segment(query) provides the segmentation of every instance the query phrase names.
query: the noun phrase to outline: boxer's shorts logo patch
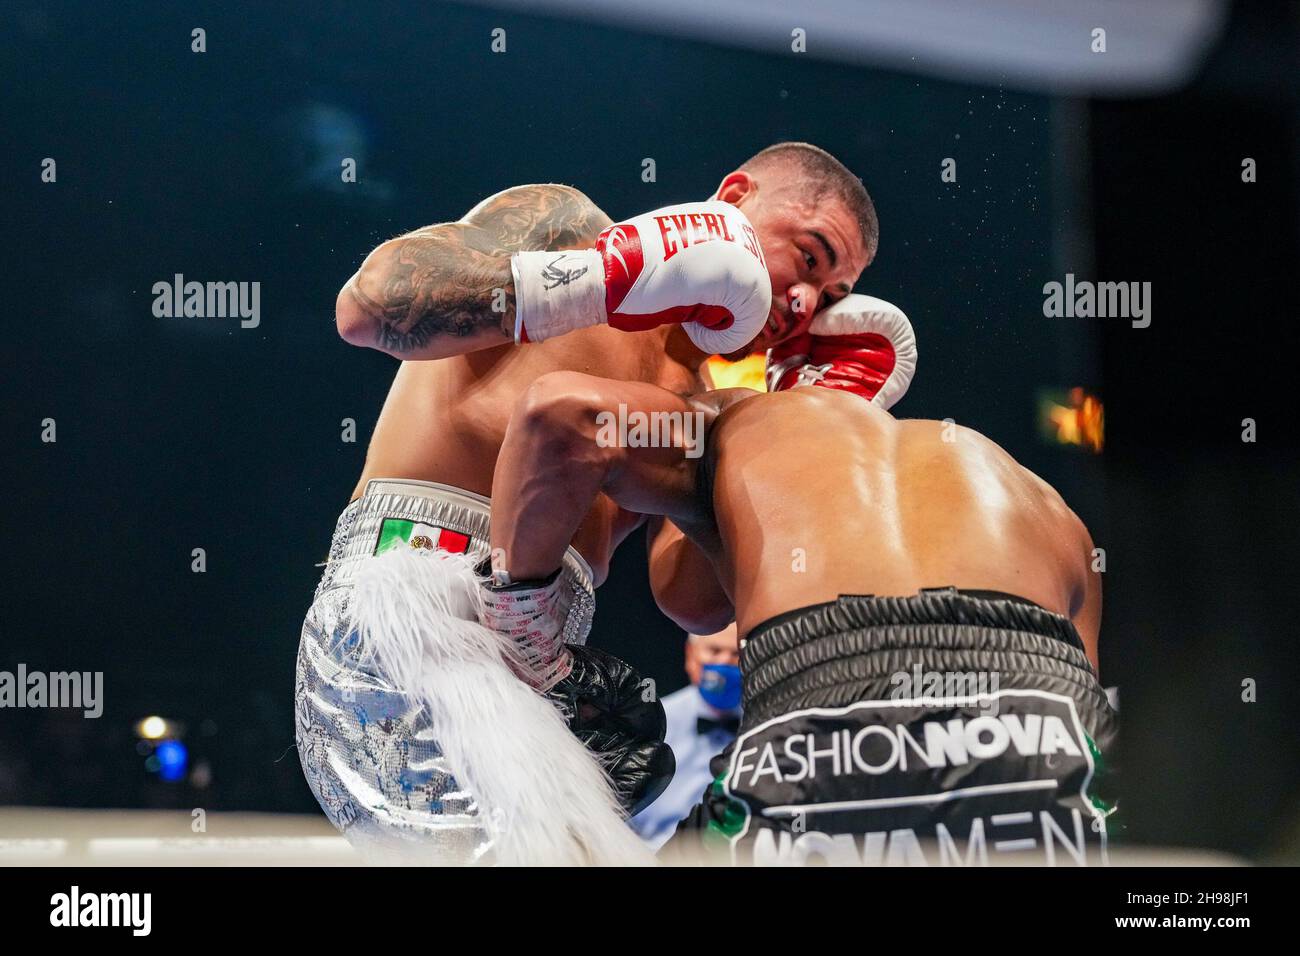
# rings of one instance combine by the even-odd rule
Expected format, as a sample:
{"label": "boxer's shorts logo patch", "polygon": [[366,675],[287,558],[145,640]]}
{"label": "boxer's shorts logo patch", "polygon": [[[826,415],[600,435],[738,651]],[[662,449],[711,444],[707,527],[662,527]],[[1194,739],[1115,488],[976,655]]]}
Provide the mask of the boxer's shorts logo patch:
{"label": "boxer's shorts logo patch", "polygon": [[[861,862],[930,861],[919,848],[924,840],[963,845],[957,856],[987,863],[991,852],[1027,855],[1020,863],[1069,858],[1079,862],[1105,862],[1105,816],[1087,794],[1095,772],[1094,751],[1070,697],[1032,690],[1008,690],[969,697],[866,701],[841,708],[814,708],[783,715],[743,734],[735,744],[719,795],[743,806],[747,819],[733,837],[733,857],[744,862],[779,862],[815,847],[817,855],[833,847],[843,858]],[[753,860],[736,851],[742,840]],[[996,699],[997,715],[989,716],[988,704]]]}
{"label": "boxer's shorts logo patch", "polygon": [[374,553],[377,555],[404,544],[413,548],[427,550],[441,550],[453,553],[467,553],[471,539],[462,533],[412,520],[386,517],[381,524]]}

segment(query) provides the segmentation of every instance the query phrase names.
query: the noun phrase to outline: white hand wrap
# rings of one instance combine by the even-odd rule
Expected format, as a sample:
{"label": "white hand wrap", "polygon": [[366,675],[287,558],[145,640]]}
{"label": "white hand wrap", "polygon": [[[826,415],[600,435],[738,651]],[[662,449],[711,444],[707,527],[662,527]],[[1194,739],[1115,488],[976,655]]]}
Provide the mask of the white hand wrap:
{"label": "white hand wrap", "polygon": [[571,671],[572,660],[564,645],[564,628],[572,599],[572,588],[558,572],[542,584],[517,584],[500,587],[485,584],[481,587],[483,624],[510,641],[515,649],[517,660],[511,661],[519,677],[541,692],[548,691]]}
{"label": "white hand wrap", "polygon": [[515,316],[514,339],[517,344],[524,341],[537,342],[575,330],[605,323],[605,281],[603,261],[599,252],[592,250],[519,252],[511,257],[511,267],[515,290]]}

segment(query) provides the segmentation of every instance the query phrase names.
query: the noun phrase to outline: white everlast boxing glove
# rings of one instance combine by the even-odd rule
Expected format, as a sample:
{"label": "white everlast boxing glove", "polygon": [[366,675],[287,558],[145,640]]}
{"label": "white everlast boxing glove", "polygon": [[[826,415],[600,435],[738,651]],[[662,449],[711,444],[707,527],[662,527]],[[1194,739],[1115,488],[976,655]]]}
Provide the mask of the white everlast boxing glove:
{"label": "white everlast boxing glove", "polygon": [[624,331],[639,331],[666,324],[681,324],[695,345],[711,355],[734,352],[748,345],[766,322],[771,305],[771,285],[756,232],[739,208],[717,200],[668,206],[604,229],[591,250],[517,252],[512,258],[516,315],[515,342],[538,342],[574,330],[604,323]]}
{"label": "white everlast boxing glove", "polygon": [[777,345],[768,351],[766,373],[767,388],[772,392],[808,385],[846,390],[862,396],[885,409],[891,408],[906,393],[916,369],[917,351],[914,332],[905,314],[893,304],[871,296],[851,294],[816,315],[807,332]]}

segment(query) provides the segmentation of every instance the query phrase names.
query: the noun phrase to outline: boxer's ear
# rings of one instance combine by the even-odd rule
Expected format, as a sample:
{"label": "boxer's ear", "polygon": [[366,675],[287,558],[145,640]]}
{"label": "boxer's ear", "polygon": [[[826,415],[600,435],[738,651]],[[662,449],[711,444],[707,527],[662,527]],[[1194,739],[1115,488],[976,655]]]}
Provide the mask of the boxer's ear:
{"label": "boxer's ear", "polygon": [[724,177],[715,193],[714,198],[721,201],[726,202],[742,209],[745,203],[753,200],[757,193],[758,187],[757,183],[749,173],[738,169]]}

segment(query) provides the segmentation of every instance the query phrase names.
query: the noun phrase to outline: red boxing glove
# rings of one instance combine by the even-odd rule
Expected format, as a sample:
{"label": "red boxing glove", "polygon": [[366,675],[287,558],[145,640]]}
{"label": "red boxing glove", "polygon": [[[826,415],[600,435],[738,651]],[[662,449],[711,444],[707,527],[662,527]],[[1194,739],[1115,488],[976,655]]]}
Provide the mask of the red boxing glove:
{"label": "red boxing glove", "polygon": [[805,385],[811,385],[852,391],[888,410],[906,393],[915,371],[917,353],[914,332],[905,314],[890,303],[871,296],[851,294],[816,315],[807,332],[777,345],[768,352],[766,376],[768,390],[774,392]]}
{"label": "red boxing glove", "polygon": [[756,232],[740,209],[727,203],[714,200],[666,207],[605,228],[592,250],[534,251],[516,253],[511,260],[515,288],[516,342],[536,342],[582,328],[604,323],[624,331],[639,331],[666,324],[681,324],[696,346],[710,354],[734,352],[749,344],[767,321],[771,306],[770,280]]}

